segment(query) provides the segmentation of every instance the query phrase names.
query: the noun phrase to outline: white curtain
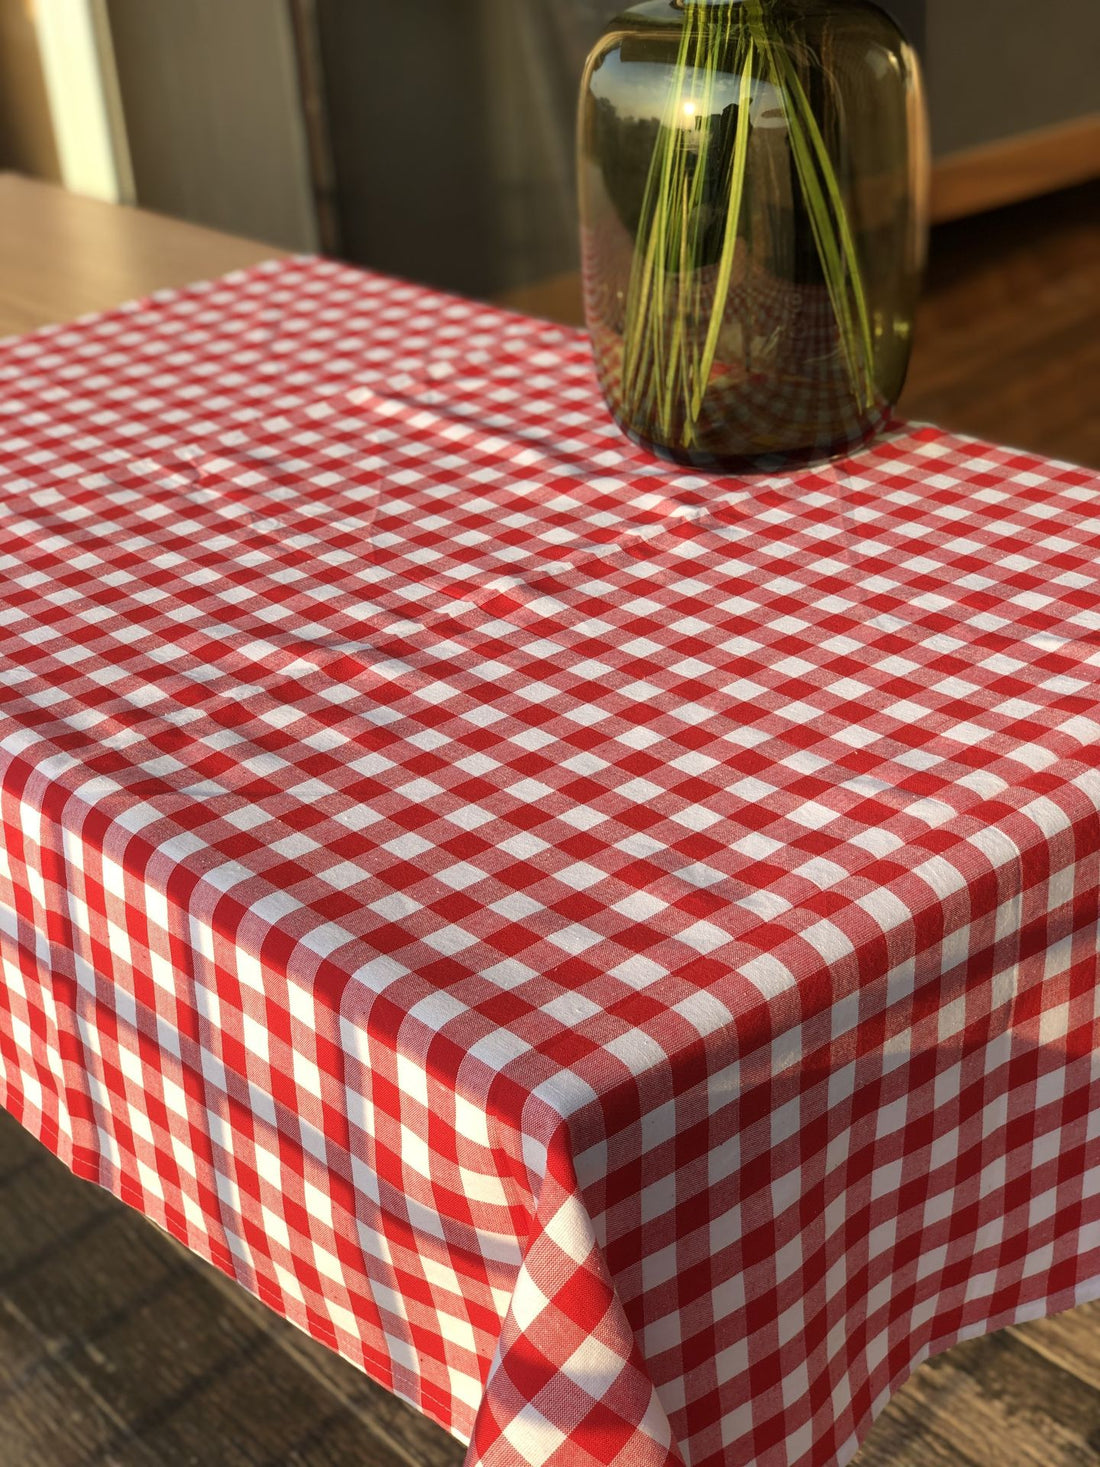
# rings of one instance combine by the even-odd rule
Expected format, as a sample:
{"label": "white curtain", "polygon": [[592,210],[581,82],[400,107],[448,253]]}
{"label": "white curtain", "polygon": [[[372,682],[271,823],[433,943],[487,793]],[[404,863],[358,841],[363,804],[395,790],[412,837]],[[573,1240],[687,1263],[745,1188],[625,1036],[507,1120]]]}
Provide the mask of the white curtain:
{"label": "white curtain", "polygon": [[524,285],[577,267],[574,143],[575,117],[584,58],[608,19],[622,7],[606,0],[479,0],[486,91],[485,106],[492,187],[490,191],[502,289]]}

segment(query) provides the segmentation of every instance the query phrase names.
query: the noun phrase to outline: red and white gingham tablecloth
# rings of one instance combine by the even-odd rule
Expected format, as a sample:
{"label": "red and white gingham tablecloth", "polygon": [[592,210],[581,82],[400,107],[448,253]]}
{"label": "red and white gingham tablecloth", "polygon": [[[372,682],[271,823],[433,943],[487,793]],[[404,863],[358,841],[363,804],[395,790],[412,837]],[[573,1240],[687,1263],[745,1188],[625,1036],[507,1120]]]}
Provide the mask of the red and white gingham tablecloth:
{"label": "red and white gingham tablecloth", "polygon": [[817,1467],[845,1461],[914,1364],[959,1339],[1100,1295],[1100,1056],[1097,1049],[1100,831],[1100,479],[1083,470],[905,425],[847,462],[747,481],[671,471],[622,440],[600,405],[583,336],[326,263],[297,259],[0,345],[0,1100],[80,1175],[99,1181],[461,1438],[482,1467]]}

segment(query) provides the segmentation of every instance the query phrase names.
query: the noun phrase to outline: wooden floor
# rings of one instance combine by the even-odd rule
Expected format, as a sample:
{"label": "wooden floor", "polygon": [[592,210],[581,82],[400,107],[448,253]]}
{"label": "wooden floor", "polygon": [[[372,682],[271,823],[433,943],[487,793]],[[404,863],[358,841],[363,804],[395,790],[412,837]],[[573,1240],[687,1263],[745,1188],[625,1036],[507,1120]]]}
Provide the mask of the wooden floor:
{"label": "wooden floor", "polygon": [[925,297],[918,319],[915,353],[900,411],[911,419],[934,422],[967,433],[1100,468],[1100,182],[934,230]]}
{"label": "wooden floor", "polygon": [[[964,433],[1100,468],[1100,181],[935,229],[909,381],[899,411],[911,420],[935,422]],[[581,287],[577,275],[563,275],[543,284],[510,293],[507,305],[569,324],[582,321]]]}
{"label": "wooden floor", "polygon": [[[460,1446],[97,1189],[78,1181],[0,1113],[0,1467],[460,1467]],[[903,410],[911,416],[1062,457],[1100,466],[1100,321],[1100,190],[1093,186],[941,230],[936,235],[919,345]],[[858,1458],[858,1467],[1080,1467],[1100,1463],[1100,1305],[960,1347],[924,1367],[884,1414]],[[577,313],[577,282],[567,277],[516,303],[564,320]]]}
{"label": "wooden floor", "polygon": [[280,1467],[459,1467],[464,1454],[458,1443],[247,1295],[244,1291],[101,1190],[76,1178],[0,1110],[0,1467]]}
{"label": "wooden floor", "polygon": [[[463,1447],[284,1321],[103,1191],[73,1178],[58,1161],[0,1111],[0,1467],[462,1467]],[[856,1460],[856,1467],[1093,1467],[1100,1462],[1100,1309],[1100,1304],[963,1345],[926,1365],[888,1407]]]}

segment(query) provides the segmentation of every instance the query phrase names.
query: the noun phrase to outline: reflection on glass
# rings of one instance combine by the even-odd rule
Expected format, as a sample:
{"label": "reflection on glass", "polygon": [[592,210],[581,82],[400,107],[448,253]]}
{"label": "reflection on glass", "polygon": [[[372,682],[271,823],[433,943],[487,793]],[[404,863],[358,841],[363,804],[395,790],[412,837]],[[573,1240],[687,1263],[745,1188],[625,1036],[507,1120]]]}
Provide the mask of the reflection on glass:
{"label": "reflection on glass", "polygon": [[602,388],[618,421],[633,438],[679,461],[719,467],[772,456],[824,455],[852,447],[882,427],[904,384],[924,251],[927,148],[921,82],[915,56],[885,14],[861,0],[647,0],[615,19],[588,62],[582,96],[579,141],[586,307]]}

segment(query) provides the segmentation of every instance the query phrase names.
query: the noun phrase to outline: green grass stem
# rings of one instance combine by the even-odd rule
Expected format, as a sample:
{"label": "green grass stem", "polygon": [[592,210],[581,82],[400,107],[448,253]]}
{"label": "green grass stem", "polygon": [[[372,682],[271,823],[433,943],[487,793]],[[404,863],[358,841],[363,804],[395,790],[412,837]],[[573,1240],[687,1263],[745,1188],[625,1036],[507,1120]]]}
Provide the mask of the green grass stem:
{"label": "green grass stem", "polygon": [[[756,88],[772,87],[783,108],[791,158],[829,300],[851,389],[862,410],[871,407],[874,394],[874,345],[866,291],[852,226],[836,169],[794,60],[766,14],[765,0],[745,0],[719,11],[696,0],[687,0],[667,108],[660,124],[646,182],[627,297],[621,384],[624,404],[631,417],[653,419],[664,442],[690,449],[697,443],[707,395],[718,358],[751,184],[750,158]],[[732,155],[727,166],[714,158],[715,102],[719,75],[740,73]],[[721,182],[724,212],[712,299],[704,304],[708,226],[707,190],[717,165],[726,169]],[[702,113],[701,129],[690,127],[689,101]]]}

